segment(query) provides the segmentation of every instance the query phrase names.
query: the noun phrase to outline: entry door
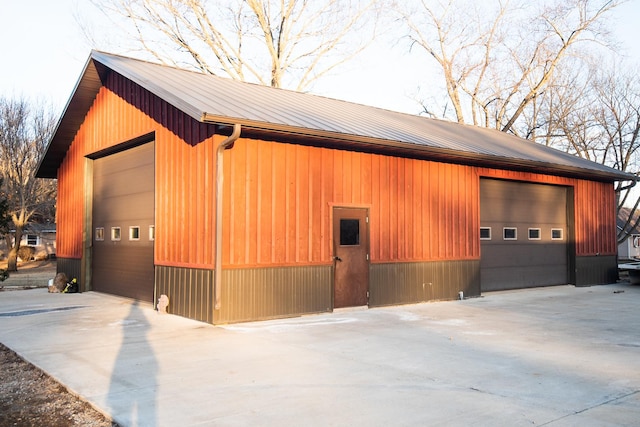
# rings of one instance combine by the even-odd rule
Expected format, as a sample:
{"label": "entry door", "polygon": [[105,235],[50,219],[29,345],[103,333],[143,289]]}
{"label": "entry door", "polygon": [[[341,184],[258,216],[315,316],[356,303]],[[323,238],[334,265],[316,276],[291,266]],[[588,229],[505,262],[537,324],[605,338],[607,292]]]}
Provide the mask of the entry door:
{"label": "entry door", "polygon": [[364,208],[344,208],[334,207],[333,212],[333,231],[334,253],[334,308],[368,305],[369,274],[368,250],[369,246],[368,235],[368,210]]}

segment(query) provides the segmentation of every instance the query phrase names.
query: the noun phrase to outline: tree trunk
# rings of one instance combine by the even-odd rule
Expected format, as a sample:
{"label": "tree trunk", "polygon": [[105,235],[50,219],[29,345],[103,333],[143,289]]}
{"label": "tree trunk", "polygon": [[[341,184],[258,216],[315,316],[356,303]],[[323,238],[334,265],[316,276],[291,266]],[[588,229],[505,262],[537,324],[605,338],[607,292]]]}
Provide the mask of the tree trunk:
{"label": "tree trunk", "polygon": [[8,264],[7,271],[12,272],[18,271],[18,263],[17,259],[23,232],[22,227],[20,226],[16,226],[14,237],[15,238],[14,243],[11,247],[8,256]]}

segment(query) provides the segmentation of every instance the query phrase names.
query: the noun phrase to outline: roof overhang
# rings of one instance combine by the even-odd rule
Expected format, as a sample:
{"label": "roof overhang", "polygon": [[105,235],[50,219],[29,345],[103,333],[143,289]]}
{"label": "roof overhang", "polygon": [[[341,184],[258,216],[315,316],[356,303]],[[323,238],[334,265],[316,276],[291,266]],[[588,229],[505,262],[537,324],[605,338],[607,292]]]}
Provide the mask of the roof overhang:
{"label": "roof overhang", "polygon": [[[56,178],[58,169],[106,78],[111,70],[134,82],[198,121],[219,126],[221,133],[235,124],[241,124],[243,136],[258,137],[269,140],[324,147],[376,153],[485,167],[559,175],[607,182],[640,180],[634,175],[601,165],[500,132],[424,118],[308,95],[231,81],[182,70],[171,69],[160,65],[93,51],[88,60],[58,123],[54,134],[38,166],[36,176],[42,178]],[[207,113],[224,102],[234,104],[220,113]],[[275,103],[277,108],[284,105],[289,109],[273,110],[271,116],[261,114]],[[210,79],[215,79],[208,92],[199,91],[201,85],[206,86]],[[347,118],[333,114],[332,107],[350,114]],[[309,108],[301,112],[292,107]],[[252,107],[257,100],[262,103]],[[376,132],[368,132],[370,126]],[[291,120],[285,120],[289,113]]]}
{"label": "roof overhang", "polygon": [[536,161],[476,153],[428,146],[340,133],[303,128],[277,125],[243,119],[234,119],[203,113],[201,122],[217,125],[228,129],[220,133],[228,134],[234,124],[242,124],[242,135],[269,140],[294,143],[304,145],[366,152],[450,163],[517,171],[557,175],[575,178],[607,182],[622,181],[639,181],[640,178],[632,174],[613,169],[603,171]]}
{"label": "roof overhang", "polygon": [[90,57],[86,63],[80,78],[77,82],[71,95],[56,126],[53,136],[48,145],[45,153],[37,167],[36,178],[57,178],[57,171],[80,127],[103,84],[104,78],[108,70],[101,64],[95,61]]}

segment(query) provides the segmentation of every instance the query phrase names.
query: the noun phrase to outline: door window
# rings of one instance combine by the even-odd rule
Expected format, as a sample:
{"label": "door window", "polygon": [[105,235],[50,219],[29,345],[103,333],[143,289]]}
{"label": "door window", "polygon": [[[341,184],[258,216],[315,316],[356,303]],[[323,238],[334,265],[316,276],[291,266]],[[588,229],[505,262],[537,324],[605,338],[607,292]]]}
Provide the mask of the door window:
{"label": "door window", "polygon": [[340,246],[355,246],[360,244],[360,234],[359,219],[340,219]]}

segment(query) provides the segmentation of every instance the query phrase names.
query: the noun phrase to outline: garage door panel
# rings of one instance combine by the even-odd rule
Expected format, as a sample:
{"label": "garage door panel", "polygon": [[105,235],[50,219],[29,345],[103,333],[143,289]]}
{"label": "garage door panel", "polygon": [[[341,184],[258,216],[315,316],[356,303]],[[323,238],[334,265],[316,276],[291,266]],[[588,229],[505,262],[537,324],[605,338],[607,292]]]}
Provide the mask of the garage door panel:
{"label": "garage door panel", "polygon": [[[94,237],[92,256],[92,283],[95,290],[146,301],[153,302],[154,272],[154,243],[148,234],[155,221],[155,200],[154,143],[152,142],[95,160],[93,171],[94,181],[93,204],[93,217]],[[96,240],[96,228],[104,228],[103,240]],[[120,228],[120,239],[112,239],[112,228]]]}
{"label": "garage door panel", "polygon": [[154,207],[154,195],[149,193],[142,193],[144,194],[126,195],[115,198],[110,198],[102,199],[103,206],[96,212],[94,208],[94,221],[97,226],[100,222],[111,221],[138,220],[142,218],[149,218],[149,210],[153,211]]}
{"label": "garage door panel", "polygon": [[520,266],[516,267],[496,268],[483,269],[481,274],[482,286],[482,291],[493,291],[500,290],[517,289],[541,286],[561,285],[567,283],[564,281],[559,281],[558,278],[563,277],[566,273],[566,267],[562,265],[558,266],[550,266],[526,267]]}
{"label": "garage door panel", "polygon": [[566,206],[566,189],[561,187],[494,180],[482,180],[481,217],[489,220],[495,218],[502,222],[527,223],[566,223],[566,209],[557,209],[562,206]]}
{"label": "garage door panel", "polygon": [[[136,299],[144,301],[153,301],[153,286],[141,286],[142,284],[153,284],[153,269],[139,267],[147,265],[153,265],[153,252],[142,246],[137,247],[128,245],[121,245],[115,250],[104,245],[94,247],[94,256],[101,261],[93,266],[93,279],[99,285],[96,290],[98,291]],[[122,258],[126,258],[127,262],[122,263]]]}
{"label": "garage door panel", "polygon": [[486,258],[483,263],[483,267],[492,268],[501,267],[520,266],[524,267],[529,266],[550,266],[557,265],[566,266],[566,247],[562,244],[543,244],[526,245],[519,244],[503,245],[499,244],[487,249],[492,251],[491,256]]}
{"label": "garage door panel", "polygon": [[[481,179],[480,212],[481,227],[491,227],[491,240],[481,240],[481,290],[486,291],[491,290],[523,288],[537,286],[562,284],[567,282],[568,270],[568,254],[565,236],[567,228],[567,188],[558,186],[488,179]],[[504,239],[503,232],[504,227],[517,228],[517,240]],[[562,240],[552,239],[552,233],[554,229],[562,230]],[[529,229],[539,230],[539,238],[530,238]]]}
{"label": "garage door panel", "polygon": [[[100,159],[101,163],[95,167],[99,168],[100,174],[106,176],[119,174],[124,171],[132,171],[138,169],[147,169],[152,168],[155,162],[154,159],[155,153],[147,144],[143,144]],[[128,153],[123,156],[122,153]]]}
{"label": "garage door panel", "polygon": [[116,178],[109,178],[103,177],[106,181],[100,184],[100,186],[96,186],[96,190],[94,193],[98,196],[103,199],[114,197],[119,197],[123,195],[141,195],[153,190],[153,185],[150,186],[146,179],[139,179],[134,176],[127,177],[119,176]]}

